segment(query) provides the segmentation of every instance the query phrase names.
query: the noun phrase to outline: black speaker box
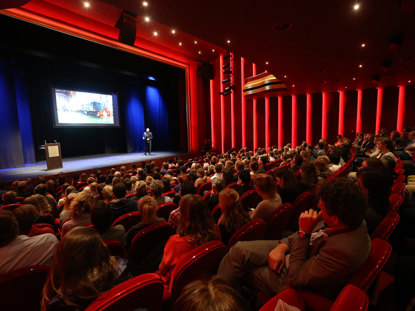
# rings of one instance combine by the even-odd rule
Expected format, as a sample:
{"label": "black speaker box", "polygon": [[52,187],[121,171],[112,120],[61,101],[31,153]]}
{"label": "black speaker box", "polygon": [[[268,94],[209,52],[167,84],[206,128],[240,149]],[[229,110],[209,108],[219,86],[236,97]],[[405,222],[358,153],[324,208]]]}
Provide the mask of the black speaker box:
{"label": "black speaker box", "polygon": [[133,46],[135,41],[136,35],[136,21],[135,17],[136,17],[134,14],[123,11],[118,20],[116,24],[116,27],[120,29],[119,36],[118,40],[123,43],[129,45]]}

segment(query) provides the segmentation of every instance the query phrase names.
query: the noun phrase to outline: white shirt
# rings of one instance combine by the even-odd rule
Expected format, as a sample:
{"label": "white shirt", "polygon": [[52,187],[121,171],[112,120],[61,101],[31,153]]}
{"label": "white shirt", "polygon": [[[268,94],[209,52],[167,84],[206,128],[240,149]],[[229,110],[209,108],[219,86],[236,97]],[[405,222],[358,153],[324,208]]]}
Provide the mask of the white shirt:
{"label": "white shirt", "polygon": [[0,248],[0,273],[5,273],[24,267],[32,265],[46,265],[50,266],[52,263],[55,250],[59,242],[57,238],[53,234],[47,233],[31,237],[24,235],[20,235],[10,243]]}

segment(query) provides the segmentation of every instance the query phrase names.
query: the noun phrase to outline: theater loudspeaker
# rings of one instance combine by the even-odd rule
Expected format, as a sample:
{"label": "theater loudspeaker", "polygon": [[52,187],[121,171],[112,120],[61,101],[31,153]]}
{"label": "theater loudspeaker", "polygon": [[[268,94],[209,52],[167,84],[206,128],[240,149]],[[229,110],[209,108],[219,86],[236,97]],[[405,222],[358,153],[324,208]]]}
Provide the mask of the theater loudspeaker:
{"label": "theater loudspeaker", "polygon": [[213,65],[207,62],[203,62],[199,68],[199,70],[203,79],[207,80],[214,79],[214,76]]}
{"label": "theater loudspeaker", "polygon": [[129,45],[133,46],[136,38],[136,15],[133,15],[135,14],[124,11],[123,11],[120,16],[115,26],[120,29],[119,36],[118,40],[123,43]]}
{"label": "theater loudspeaker", "polygon": [[24,5],[31,1],[32,0],[0,0],[0,9],[3,9],[16,8]]}

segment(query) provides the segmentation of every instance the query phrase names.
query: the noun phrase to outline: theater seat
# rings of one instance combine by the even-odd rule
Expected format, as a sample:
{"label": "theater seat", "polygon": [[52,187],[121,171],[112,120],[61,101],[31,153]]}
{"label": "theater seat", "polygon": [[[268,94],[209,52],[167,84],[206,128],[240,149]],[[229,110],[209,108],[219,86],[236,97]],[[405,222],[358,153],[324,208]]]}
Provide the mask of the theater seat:
{"label": "theater seat", "polygon": [[385,217],[380,224],[379,224],[371,235],[371,239],[378,238],[382,239],[386,241],[387,241],[395,228],[399,222],[400,218],[399,214],[393,211],[390,211]]}
{"label": "theater seat", "polygon": [[167,221],[169,218],[171,211],[172,211],[177,208],[176,204],[172,202],[168,202],[158,205],[157,214],[157,215],[159,218],[163,218]]}
{"label": "theater seat", "polygon": [[48,223],[36,223],[34,224],[33,224],[29,234],[27,235],[30,236],[30,237],[47,233],[52,233],[50,234],[56,235],[60,235],[56,233],[52,225]]}
{"label": "theater seat", "polygon": [[397,193],[391,193],[389,197],[389,211],[398,212],[400,207],[402,204],[404,200],[404,197],[401,195]]}
{"label": "theater seat", "polygon": [[112,226],[116,226],[116,225],[120,224],[124,226],[126,233],[130,228],[130,227],[140,222],[142,217],[141,212],[137,211],[133,211],[135,212],[130,212],[120,216],[113,222]]}
{"label": "theater seat", "polygon": [[120,241],[116,240],[104,240],[104,242],[107,246],[110,251],[112,257],[113,256],[127,258],[127,252],[124,246]]}
{"label": "theater seat", "polygon": [[42,296],[42,290],[50,268],[47,266],[36,265],[26,267],[1,275],[0,276],[0,291],[1,295],[0,306],[0,310],[17,310],[34,311],[40,310],[40,303]]}
{"label": "theater seat", "polygon": [[12,204],[4,205],[0,207],[0,209],[5,210],[12,211],[23,204],[19,203],[14,203]]}
{"label": "theater seat", "polygon": [[158,311],[162,311],[162,304],[163,284],[159,276],[152,273],[143,274],[122,283],[116,286],[110,290],[102,294],[89,305],[84,311],[116,311],[121,310],[130,311],[137,310]]}
{"label": "theater seat", "polygon": [[237,189],[239,186],[237,182],[233,182],[229,184],[224,188],[228,188]]}
{"label": "theater seat", "polygon": [[220,218],[222,214],[222,213],[219,203],[213,208],[213,209],[211,213],[215,221],[215,223],[218,223],[218,221]]}
{"label": "theater seat", "polygon": [[286,203],[281,206],[272,214],[268,217],[267,222],[267,228],[264,237],[265,240],[276,240],[281,238],[281,234],[286,230],[294,208],[293,204],[289,203]]}
{"label": "theater seat", "polygon": [[251,209],[255,209],[258,204],[258,203],[262,201],[262,199],[255,190],[248,190],[240,197],[240,201],[245,210],[248,211]]}
{"label": "theater seat", "polygon": [[166,288],[163,297],[165,305],[173,303],[180,294],[183,287],[192,281],[216,274],[220,262],[226,252],[226,247],[222,242],[215,240],[206,243],[198,247],[187,254],[183,257],[173,270],[170,285],[168,291]]}
{"label": "theater seat", "polygon": [[286,229],[294,232],[297,231],[298,227],[298,222],[300,214],[304,211],[316,207],[316,198],[314,194],[310,192],[306,191],[299,196],[297,198],[293,203],[294,207],[291,216],[290,220]]}
{"label": "theater seat", "polygon": [[210,181],[208,181],[204,183],[199,186],[197,190],[197,194],[198,194],[203,197],[205,193],[206,192],[212,189],[212,182]]}
{"label": "theater seat", "polygon": [[239,241],[243,241],[262,240],[264,237],[265,232],[267,228],[267,224],[264,220],[260,219],[255,219],[244,225],[233,234],[230,239],[228,243],[228,249],[233,246],[233,245]]}

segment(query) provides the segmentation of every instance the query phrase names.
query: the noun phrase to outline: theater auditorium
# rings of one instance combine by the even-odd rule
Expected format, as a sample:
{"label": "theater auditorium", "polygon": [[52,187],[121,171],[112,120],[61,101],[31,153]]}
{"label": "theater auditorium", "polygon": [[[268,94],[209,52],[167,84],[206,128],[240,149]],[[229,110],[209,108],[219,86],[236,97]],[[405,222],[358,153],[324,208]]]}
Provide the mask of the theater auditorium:
{"label": "theater auditorium", "polygon": [[291,1],[264,0],[192,1],[180,0],[0,0],[0,124],[0,310],[192,310],[318,310],[415,310],[415,197],[415,0]]}

